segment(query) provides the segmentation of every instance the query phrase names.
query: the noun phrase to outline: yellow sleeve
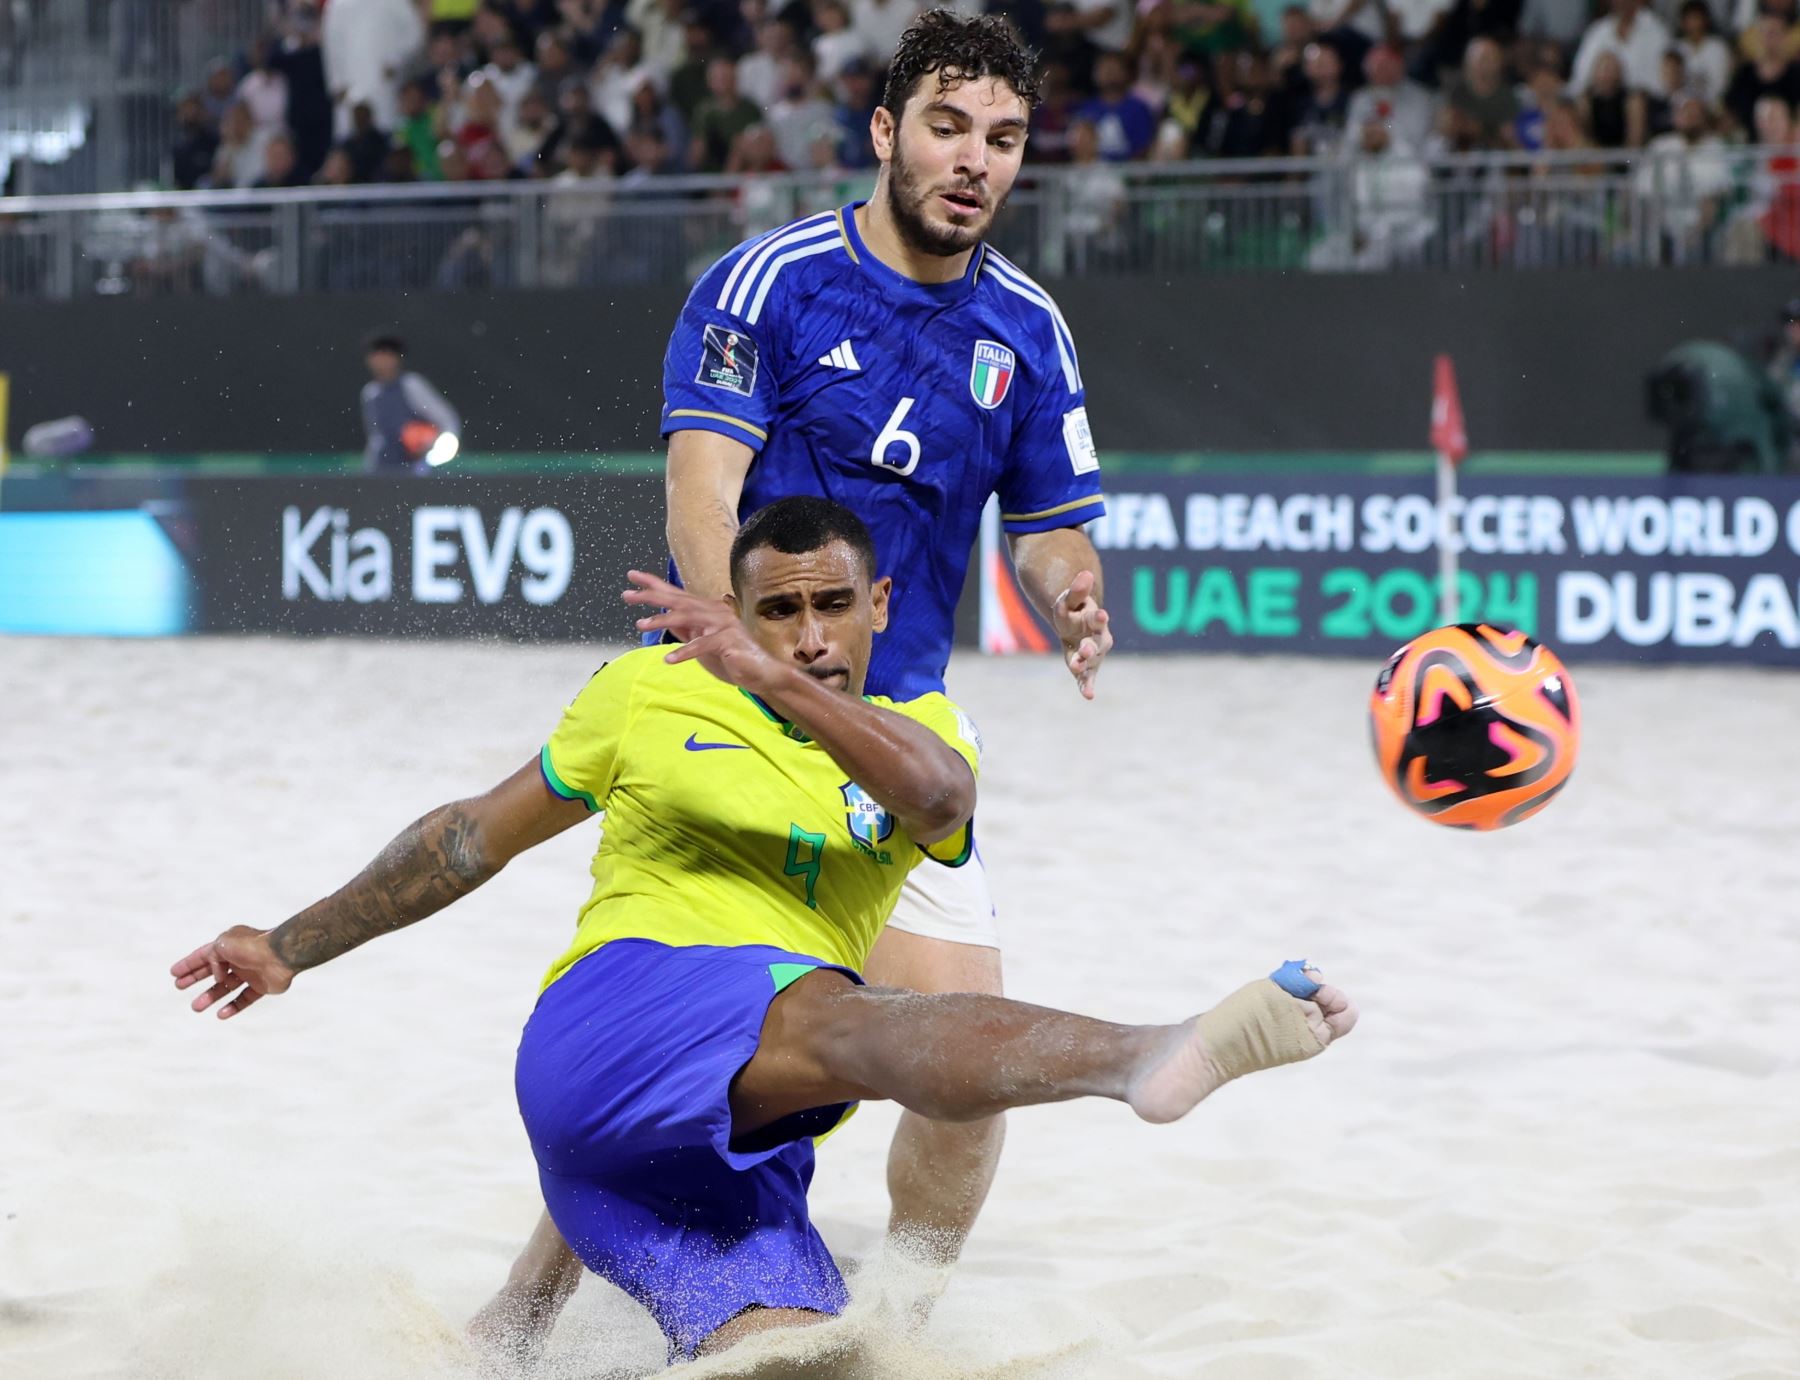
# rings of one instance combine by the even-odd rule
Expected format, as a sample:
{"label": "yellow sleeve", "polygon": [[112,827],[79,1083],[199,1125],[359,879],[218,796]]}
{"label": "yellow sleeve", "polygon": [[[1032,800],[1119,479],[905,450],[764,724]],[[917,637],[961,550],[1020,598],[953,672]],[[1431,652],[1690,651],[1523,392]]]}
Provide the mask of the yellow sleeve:
{"label": "yellow sleeve", "polygon": [[551,792],[565,799],[582,801],[592,811],[602,811],[615,778],[619,751],[631,717],[633,694],[643,663],[640,650],[603,665],[569,705],[540,755],[540,769]]}
{"label": "yellow sleeve", "polygon": [[[979,779],[982,746],[980,734],[973,721],[956,705],[941,693],[930,693],[916,699],[892,704],[893,709],[932,730],[967,762],[972,773]],[[973,855],[973,823],[973,818],[951,836],[932,844],[917,846],[933,861],[959,868]]]}

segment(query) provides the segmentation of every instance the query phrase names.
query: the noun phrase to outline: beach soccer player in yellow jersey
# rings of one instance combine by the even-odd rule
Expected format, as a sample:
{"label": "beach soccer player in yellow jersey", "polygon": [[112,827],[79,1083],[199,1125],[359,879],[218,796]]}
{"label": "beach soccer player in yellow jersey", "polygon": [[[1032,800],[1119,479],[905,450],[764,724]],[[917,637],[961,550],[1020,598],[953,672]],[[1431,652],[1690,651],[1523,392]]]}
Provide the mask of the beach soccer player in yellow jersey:
{"label": "beach soccer player in yellow jersey", "polygon": [[[1024,595],[1047,619],[1082,696],[1090,700],[1111,642],[1100,558],[1083,527],[1105,513],[1104,487],[1076,342],[1052,295],[991,244],[990,234],[1020,172],[1039,89],[1038,62],[1002,15],[919,14],[896,44],[867,136],[880,168],[868,198],[804,216],[730,248],[697,279],[670,333],[664,357],[661,432],[667,441],[668,544],[676,583],[715,599],[728,591],[727,554],[739,522],[776,499],[810,493],[842,503],[868,524],[892,582],[888,627],[872,651],[866,689],[898,701],[944,690],[958,606],[986,502],[993,496]],[[898,1119],[887,1164],[890,1216],[879,1279],[892,1304],[921,1313],[941,1288],[993,1182],[1005,1133],[1001,1116],[951,1124],[906,1113]],[[930,992],[1004,992],[1000,928],[979,852],[965,868],[914,868],[865,970],[872,984]],[[470,1324],[472,1336],[523,1360],[544,1337],[582,1270],[544,1217],[499,1291]]]}
{"label": "beach soccer player in yellow jersey", "polygon": [[1297,962],[1244,986],[1206,1014],[1177,1026],[1122,1026],[983,994],[924,995],[869,988],[858,975],[912,866],[962,866],[971,855],[979,750],[969,721],[940,693],[897,702],[862,695],[874,634],[886,625],[888,594],[867,528],[847,508],[814,496],[777,500],[744,523],[731,547],[731,599],[708,600],[638,572],[628,602],[665,609],[639,626],[673,633],[682,645],[638,648],[600,669],[569,707],[542,752],[486,794],[438,808],[407,829],[349,884],[270,931],[237,926],[172,965],[178,988],[211,981],[192,1006],[231,1017],[361,943],[424,918],[485,882],[518,853],[604,810],[606,822],[575,941],[552,965],[517,1051],[517,1097],[553,1222],[582,1261],[651,1311],[676,1359],[715,1352],[756,1331],[822,1320],[846,1306],[845,1285],[807,1214],[814,1142],[862,1099],[892,1099],[926,1117],[961,1122],[1020,1106],[1094,1095],[1124,1102],[1148,1122],[1173,1122],[1233,1077],[1314,1056],[1355,1024],[1351,1002]]}

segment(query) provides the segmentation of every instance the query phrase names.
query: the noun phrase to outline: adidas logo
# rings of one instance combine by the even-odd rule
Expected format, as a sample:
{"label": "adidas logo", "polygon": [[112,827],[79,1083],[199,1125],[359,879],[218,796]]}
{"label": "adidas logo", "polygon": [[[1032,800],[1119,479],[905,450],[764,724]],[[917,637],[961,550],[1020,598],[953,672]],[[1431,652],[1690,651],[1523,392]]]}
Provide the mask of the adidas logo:
{"label": "adidas logo", "polygon": [[819,364],[829,367],[855,371],[860,371],[862,367],[855,357],[851,341],[847,339],[818,360]]}

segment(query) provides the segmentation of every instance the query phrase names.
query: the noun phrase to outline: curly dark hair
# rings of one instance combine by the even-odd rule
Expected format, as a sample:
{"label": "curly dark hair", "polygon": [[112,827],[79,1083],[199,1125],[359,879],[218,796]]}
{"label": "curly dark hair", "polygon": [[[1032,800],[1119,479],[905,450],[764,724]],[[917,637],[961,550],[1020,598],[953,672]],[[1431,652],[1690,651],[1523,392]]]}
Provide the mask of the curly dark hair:
{"label": "curly dark hair", "polygon": [[902,36],[890,64],[882,103],[897,120],[922,78],[936,72],[946,87],[989,76],[1001,79],[1032,109],[1038,104],[1040,79],[1037,54],[1023,44],[1005,19],[991,14],[967,19],[948,9],[928,9]]}

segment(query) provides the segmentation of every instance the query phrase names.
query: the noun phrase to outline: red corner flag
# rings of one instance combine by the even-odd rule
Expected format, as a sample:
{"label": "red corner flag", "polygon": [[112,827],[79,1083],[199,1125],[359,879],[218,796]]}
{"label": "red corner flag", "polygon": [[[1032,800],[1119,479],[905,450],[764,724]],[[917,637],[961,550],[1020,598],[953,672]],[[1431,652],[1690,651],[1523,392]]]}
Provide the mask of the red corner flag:
{"label": "red corner flag", "polygon": [[1434,450],[1455,465],[1459,465],[1468,453],[1468,443],[1463,413],[1452,360],[1448,354],[1438,354],[1435,359],[1430,434],[1430,442]]}

